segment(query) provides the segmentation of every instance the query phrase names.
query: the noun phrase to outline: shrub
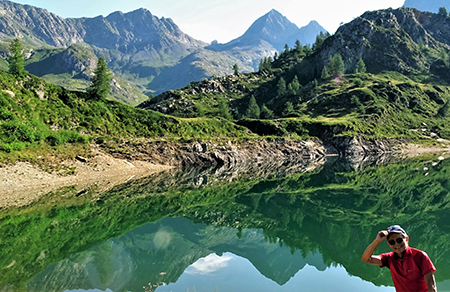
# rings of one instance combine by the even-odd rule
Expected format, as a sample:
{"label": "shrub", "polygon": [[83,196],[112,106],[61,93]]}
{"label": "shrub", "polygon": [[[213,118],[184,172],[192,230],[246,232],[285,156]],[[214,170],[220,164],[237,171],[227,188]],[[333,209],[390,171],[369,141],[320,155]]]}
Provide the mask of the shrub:
{"label": "shrub", "polygon": [[35,140],[34,130],[31,127],[16,120],[10,120],[12,121],[8,121],[1,125],[1,130],[6,133],[7,133],[7,141],[10,142],[20,141],[25,142],[34,142]]}

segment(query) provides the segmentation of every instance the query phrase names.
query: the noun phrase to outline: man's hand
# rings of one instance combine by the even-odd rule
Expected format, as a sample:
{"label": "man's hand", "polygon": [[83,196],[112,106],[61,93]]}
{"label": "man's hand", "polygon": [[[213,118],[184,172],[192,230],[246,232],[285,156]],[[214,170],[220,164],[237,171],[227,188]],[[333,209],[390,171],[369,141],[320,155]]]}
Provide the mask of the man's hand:
{"label": "man's hand", "polygon": [[381,258],[377,255],[374,256],[373,254],[377,246],[383,242],[386,239],[389,232],[386,230],[381,230],[383,231],[379,231],[377,235],[375,240],[369,245],[363,254],[361,258],[363,262],[365,262],[369,264],[381,266],[382,265]]}
{"label": "man's hand", "polygon": [[382,243],[385,239],[386,241],[387,236],[389,233],[389,232],[385,230],[381,230],[383,231],[378,232],[376,239],[379,243]]}

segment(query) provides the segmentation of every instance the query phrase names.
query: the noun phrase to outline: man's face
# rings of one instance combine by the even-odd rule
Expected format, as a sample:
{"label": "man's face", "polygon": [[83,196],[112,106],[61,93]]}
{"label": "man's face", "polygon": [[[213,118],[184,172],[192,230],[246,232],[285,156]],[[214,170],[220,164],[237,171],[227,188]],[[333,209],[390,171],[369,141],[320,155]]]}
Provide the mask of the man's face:
{"label": "man's face", "polygon": [[407,247],[408,247],[408,242],[409,238],[407,237],[405,238],[403,234],[397,233],[392,233],[388,235],[387,242],[394,252],[400,256],[405,252]]}

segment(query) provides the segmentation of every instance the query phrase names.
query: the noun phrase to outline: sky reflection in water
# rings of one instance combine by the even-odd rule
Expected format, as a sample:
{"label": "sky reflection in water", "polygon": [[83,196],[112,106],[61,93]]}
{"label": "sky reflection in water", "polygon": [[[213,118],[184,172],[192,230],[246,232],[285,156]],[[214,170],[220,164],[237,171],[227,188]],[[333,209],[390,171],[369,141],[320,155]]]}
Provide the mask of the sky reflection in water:
{"label": "sky reflection in water", "polygon": [[194,291],[198,292],[227,291],[257,291],[261,292],[266,291],[310,291],[325,292],[334,291],[338,292],[359,291],[364,291],[369,292],[374,291],[385,291],[394,292],[395,288],[382,286],[378,287],[371,283],[349,275],[342,266],[331,267],[323,271],[319,271],[315,267],[307,265],[294,276],[289,282],[282,286],[263,276],[248,260],[230,253],[226,253],[221,256],[213,254],[199,260],[188,268],[176,283],[164,287],[159,287],[155,292],[163,292],[167,291],[179,292]]}

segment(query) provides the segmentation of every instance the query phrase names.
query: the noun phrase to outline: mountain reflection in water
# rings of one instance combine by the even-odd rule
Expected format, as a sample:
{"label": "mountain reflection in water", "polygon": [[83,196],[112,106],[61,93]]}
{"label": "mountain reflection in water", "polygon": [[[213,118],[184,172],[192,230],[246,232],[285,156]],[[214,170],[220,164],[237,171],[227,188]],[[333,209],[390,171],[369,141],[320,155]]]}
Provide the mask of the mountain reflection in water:
{"label": "mountain reflection in water", "polygon": [[[5,276],[0,281],[0,291],[52,291],[81,290],[142,291],[149,290],[148,283],[166,283],[156,291],[312,291],[312,287],[317,291],[394,291],[388,270],[365,264],[360,260],[361,254],[379,230],[395,223],[404,226],[409,233],[411,246],[426,250],[437,267],[436,277],[439,291],[450,291],[450,210],[450,162],[431,155],[404,160],[389,156],[379,160],[350,161],[336,158],[298,163],[271,162],[265,165],[255,165],[230,169],[196,169],[160,174],[118,186],[103,194],[96,193],[95,188],[79,191],[69,188],[48,196],[27,208],[3,210],[0,219],[0,273]],[[388,245],[381,245],[376,252],[388,251]]]}

